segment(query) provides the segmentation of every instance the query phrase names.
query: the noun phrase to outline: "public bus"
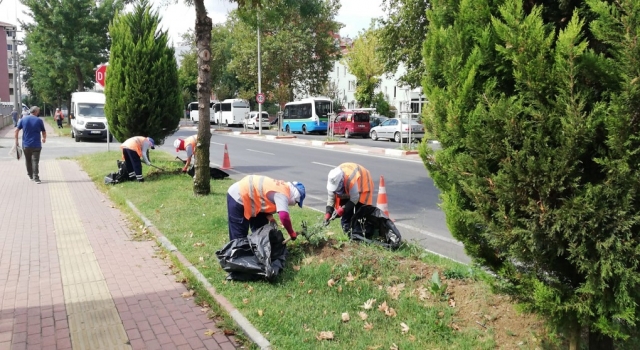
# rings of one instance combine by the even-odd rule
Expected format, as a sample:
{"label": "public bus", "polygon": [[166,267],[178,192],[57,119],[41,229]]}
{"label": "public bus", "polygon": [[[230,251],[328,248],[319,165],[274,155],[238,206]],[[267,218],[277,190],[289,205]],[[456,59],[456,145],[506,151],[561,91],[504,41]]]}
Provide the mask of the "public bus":
{"label": "public bus", "polygon": [[[191,122],[198,123],[199,119],[198,102],[196,101],[197,102],[192,102],[188,105],[189,113],[189,117],[191,121]],[[211,101],[210,104],[210,124],[214,122],[214,105],[219,101]]]}
{"label": "public bus", "polygon": [[250,106],[248,101],[241,99],[226,99],[221,102],[216,103],[213,107],[212,120],[215,124],[226,125],[226,126],[233,125],[242,125],[246,117],[250,111]]}
{"label": "public bus", "polygon": [[299,132],[306,134],[311,132],[326,134],[328,127],[328,122],[329,114],[332,113],[332,102],[329,98],[323,97],[317,97],[313,98],[306,98],[298,101],[286,103],[282,116],[282,130],[288,133]]}

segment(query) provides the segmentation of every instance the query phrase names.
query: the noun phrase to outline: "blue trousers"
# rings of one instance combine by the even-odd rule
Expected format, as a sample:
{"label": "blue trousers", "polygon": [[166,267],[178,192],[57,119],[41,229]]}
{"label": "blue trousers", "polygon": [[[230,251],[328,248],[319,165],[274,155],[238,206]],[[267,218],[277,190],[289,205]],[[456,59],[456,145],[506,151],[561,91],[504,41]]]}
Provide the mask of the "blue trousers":
{"label": "blue trousers", "polygon": [[235,200],[232,196],[227,193],[228,220],[229,234],[229,239],[232,240],[239,238],[244,238],[248,236],[249,228],[253,232],[265,225],[268,224],[267,213],[260,213],[255,217],[253,217],[248,220],[244,217],[244,207]]}
{"label": "blue trousers", "polygon": [[141,159],[140,158],[136,151],[125,148],[123,150],[123,154],[128,173],[130,179],[136,178],[139,181],[143,180]]}

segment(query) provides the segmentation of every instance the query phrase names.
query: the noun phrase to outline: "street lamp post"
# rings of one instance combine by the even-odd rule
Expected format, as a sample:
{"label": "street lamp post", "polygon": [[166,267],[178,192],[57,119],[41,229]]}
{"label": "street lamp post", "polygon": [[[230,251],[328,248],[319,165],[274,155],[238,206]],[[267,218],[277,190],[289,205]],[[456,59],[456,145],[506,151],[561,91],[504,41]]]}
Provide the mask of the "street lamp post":
{"label": "street lamp post", "polygon": [[[257,51],[258,73],[258,95],[262,94],[261,87],[261,64],[260,41],[260,34],[259,15],[257,15],[258,22],[257,27]],[[259,135],[262,135],[262,103],[258,102],[258,116],[257,120],[259,121]]]}
{"label": "street lamp post", "polygon": [[20,96],[18,88],[18,64],[17,41],[17,27],[13,27],[12,40],[13,41],[12,48],[13,73],[14,97],[14,107],[17,111],[21,111],[20,104]]}

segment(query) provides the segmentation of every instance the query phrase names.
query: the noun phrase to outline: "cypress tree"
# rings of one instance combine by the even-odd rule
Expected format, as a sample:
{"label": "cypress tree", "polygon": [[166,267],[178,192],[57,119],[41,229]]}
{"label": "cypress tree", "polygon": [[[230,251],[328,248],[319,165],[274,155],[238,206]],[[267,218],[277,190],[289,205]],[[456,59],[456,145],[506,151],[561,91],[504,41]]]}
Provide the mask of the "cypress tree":
{"label": "cypress tree", "polygon": [[577,8],[579,1],[566,1],[472,0],[434,0],[427,14],[430,23],[423,53],[426,69],[422,86],[430,102],[425,111],[424,121],[427,128],[442,145],[442,151],[435,152],[423,145],[421,155],[432,178],[442,192],[442,207],[452,234],[465,244],[466,251],[474,261],[496,273],[496,286],[515,297],[529,310],[546,316],[550,323],[568,334],[572,349],[578,349],[581,332],[588,331],[590,349],[613,348],[613,339],[625,340],[637,332],[638,308],[640,304],[640,157],[640,99],[638,85],[640,54],[637,43],[640,14],[640,0],[604,1],[590,0],[587,7]]}
{"label": "cypress tree", "polygon": [[177,65],[173,48],[168,46],[168,33],[159,29],[161,18],[158,13],[152,10],[147,0],[140,0],[135,5],[131,13],[117,15],[108,30],[112,40],[105,90],[106,100],[105,111],[110,129],[116,139],[122,141],[133,136],[151,136],[158,144],[162,144],[165,138],[177,131],[182,113],[181,91],[178,82]]}

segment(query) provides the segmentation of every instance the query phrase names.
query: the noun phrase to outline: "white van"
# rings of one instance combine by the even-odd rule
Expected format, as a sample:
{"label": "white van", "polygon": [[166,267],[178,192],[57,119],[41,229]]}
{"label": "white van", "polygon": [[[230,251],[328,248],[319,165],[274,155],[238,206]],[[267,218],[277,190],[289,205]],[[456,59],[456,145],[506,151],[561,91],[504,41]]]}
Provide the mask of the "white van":
{"label": "white van", "polygon": [[71,135],[77,143],[82,139],[107,139],[107,121],[105,115],[104,108],[106,99],[104,93],[94,92],[74,92],[71,97],[71,110],[70,114],[71,122]]}
{"label": "white van", "polygon": [[[194,123],[199,123],[199,118],[198,103],[197,101],[195,102],[191,102],[188,107],[189,111],[189,115],[190,121]],[[214,100],[210,102],[210,124],[212,124],[214,120],[214,105],[219,102]]]}
{"label": "white van", "polygon": [[250,106],[248,100],[236,99],[227,99],[219,103],[214,106],[215,117],[212,118],[214,124],[225,125],[227,126],[232,125],[243,125],[245,118],[250,111]]}

